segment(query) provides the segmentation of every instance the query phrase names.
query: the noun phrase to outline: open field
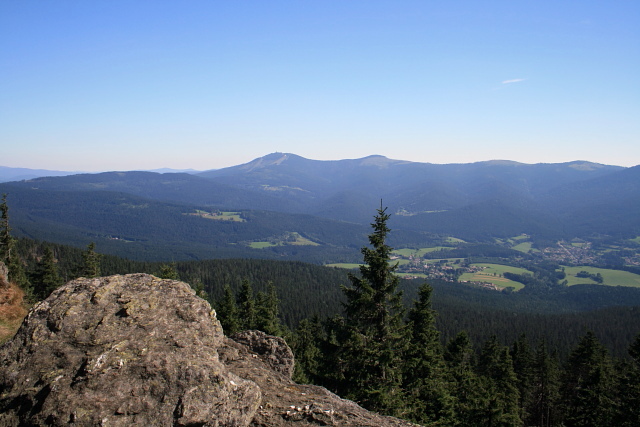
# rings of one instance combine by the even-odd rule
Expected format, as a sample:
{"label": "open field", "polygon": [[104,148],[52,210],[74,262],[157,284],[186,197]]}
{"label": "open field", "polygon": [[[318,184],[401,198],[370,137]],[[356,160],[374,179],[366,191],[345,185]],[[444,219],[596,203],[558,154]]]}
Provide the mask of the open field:
{"label": "open field", "polygon": [[463,273],[459,280],[462,281],[474,281],[490,283],[502,288],[511,287],[515,288],[516,291],[524,288],[524,284],[501,277],[504,272],[509,272],[519,274],[530,273],[527,269],[496,264],[480,263],[478,264],[471,264],[479,267],[485,267],[483,270],[475,273]]}
{"label": "open field", "polygon": [[567,267],[565,266],[566,279],[568,282],[568,286],[579,284],[598,284],[589,278],[581,278],[574,276],[581,271],[586,271],[590,274],[595,274],[600,273],[605,281],[601,285],[615,286],[640,287],[640,275],[629,272],[618,270],[614,270],[585,266]]}
{"label": "open field", "polygon": [[350,263],[335,263],[331,264],[327,264],[324,266],[329,267],[348,269],[355,269],[359,268],[362,264]]}
{"label": "open field", "polygon": [[312,246],[319,246],[321,245],[317,243],[310,240],[299,235],[298,235],[296,239],[293,241],[287,242],[287,244],[292,245],[296,245],[305,246],[303,245]]}
{"label": "open field", "polygon": [[640,236],[637,237],[633,239],[628,239],[636,243],[640,244]]}
{"label": "open field", "polygon": [[467,242],[463,240],[458,238],[452,237],[447,237],[446,240],[447,243],[465,243]]}
{"label": "open field", "polygon": [[203,218],[220,221],[244,222],[247,221],[240,217],[240,212],[208,212],[200,210],[197,210],[196,213],[190,214],[192,215],[199,216]]}
{"label": "open field", "polygon": [[513,249],[524,253],[528,253],[532,248],[532,243],[530,242],[523,242],[516,245],[511,248]]}
{"label": "open field", "polygon": [[268,241],[259,241],[247,243],[249,247],[255,249],[261,249],[269,247],[278,246],[292,245],[297,246],[319,246],[321,245],[308,239],[302,236],[296,232],[288,232],[281,236],[277,237],[273,237]]}
{"label": "open field", "polygon": [[251,242],[249,245],[250,248],[257,249],[261,249],[269,247],[278,246],[274,243],[273,243],[265,241],[260,241],[258,242]]}

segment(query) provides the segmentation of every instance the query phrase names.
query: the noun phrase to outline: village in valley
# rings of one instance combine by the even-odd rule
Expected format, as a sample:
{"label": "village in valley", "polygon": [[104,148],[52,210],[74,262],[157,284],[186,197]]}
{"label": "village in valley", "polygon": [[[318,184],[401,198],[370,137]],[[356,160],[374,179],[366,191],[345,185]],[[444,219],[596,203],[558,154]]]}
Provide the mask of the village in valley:
{"label": "village in valley", "polygon": [[[573,270],[583,266],[587,270],[594,269],[593,278],[600,274],[595,272],[596,269],[627,266],[632,268],[640,265],[640,245],[636,239],[621,243],[603,245],[579,239],[572,241],[558,241],[556,245],[539,250],[533,248],[526,234],[499,242],[503,245],[519,251],[523,255],[503,260],[504,264],[499,261],[464,258],[434,258],[436,250],[439,257],[446,254],[447,250],[454,249],[450,247],[439,247],[416,249],[399,249],[393,251],[392,261],[398,264],[397,273],[404,278],[416,279],[421,278],[463,283],[473,286],[498,291],[511,291],[523,289],[524,284],[506,278],[504,273],[523,274],[533,274],[531,271],[518,267],[526,257],[542,261],[551,261],[570,274],[578,278],[591,277],[585,276],[583,270],[574,274]],[[570,276],[569,283],[574,284]]]}

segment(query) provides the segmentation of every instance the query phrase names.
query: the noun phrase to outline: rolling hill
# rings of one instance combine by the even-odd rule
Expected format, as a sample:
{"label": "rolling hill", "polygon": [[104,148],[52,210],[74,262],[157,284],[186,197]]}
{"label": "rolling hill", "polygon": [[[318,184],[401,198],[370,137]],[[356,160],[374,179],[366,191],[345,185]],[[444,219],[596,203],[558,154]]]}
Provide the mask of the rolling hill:
{"label": "rolling hill", "polygon": [[[526,164],[504,161],[444,165],[394,160],[379,156],[333,161],[310,160],[293,154],[273,153],[242,165],[199,173],[113,172],[37,178],[0,184],[0,193],[9,193],[13,227],[24,236],[78,245],[94,240],[101,240],[107,251],[141,259],[156,259],[160,256],[182,259],[229,256],[346,260],[357,256],[357,249],[365,242],[369,222],[381,201],[393,215],[389,223],[393,230],[392,244],[421,245],[440,236],[454,236],[470,241],[487,241],[526,233],[534,239],[546,240],[603,235],[635,237],[640,234],[640,167],[625,168],[578,161],[558,164]],[[218,210],[242,212],[243,222],[216,221],[196,213]],[[279,244],[294,232],[319,246]],[[247,242],[269,242],[269,250],[250,249]]]}

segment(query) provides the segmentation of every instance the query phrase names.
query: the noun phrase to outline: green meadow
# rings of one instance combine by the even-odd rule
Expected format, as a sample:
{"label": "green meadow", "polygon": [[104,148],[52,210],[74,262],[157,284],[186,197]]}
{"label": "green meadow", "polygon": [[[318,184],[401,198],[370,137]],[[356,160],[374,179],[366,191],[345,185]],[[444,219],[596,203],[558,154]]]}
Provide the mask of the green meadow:
{"label": "green meadow", "polygon": [[269,247],[278,246],[290,245],[299,246],[319,246],[321,245],[308,239],[302,236],[296,232],[291,232],[282,237],[274,238],[270,241],[263,241],[251,242],[247,245],[251,248],[256,249],[261,249]]}
{"label": "green meadow", "polygon": [[569,267],[565,266],[566,279],[568,282],[568,286],[579,284],[598,284],[590,278],[582,278],[574,276],[582,270],[594,275],[600,273],[604,280],[602,285],[615,286],[640,287],[640,275],[625,271],[617,270],[605,269],[587,266],[583,266]]}
{"label": "green meadow", "polygon": [[528,270],[521,268],[497,264],[481,263],[471,265],[482,267],[486,267],[483,270],[475,273],[463,273],[459,280],[460,281],[473,281],[491,283],[502,288],[513,287],[516,291],[525,287],[522,283],[513,281],[502,277],[503,272],[509,272],[517,274],[532,273]]}
{"label": "green meadow", "polygon": [[522,242],[512,247],[512,249],[525,253],[528,253],[532,248],[532,243],[530,242]]}
{"label": "green meadow", "polygon": [[456,244],[457,243],[465,243],[467,242],[463,240],[458,238],[452,237],[447,237],[445,241],[448,243]]}
{"label": "green meadow", "polygon": [[278,246],[274,243],[273,243],[265,241],[262,241],[258,242],[251,242],[248,246],[254,249],[261,249],[269,247]]}
{"label": "green meadow", "polygon": [[324,266],[329,267],[348,269],[355,269],[359,268],[362,264],[352,263],[334,263],[330,264],[327,264]]}
{"label": "green meadow", "polygon": [[194,215],[199,216],[203,218],[220,221],[244,222],[247,221],[240,217],[240,212],[210,212],[199,210],[197,210],[195,214],[191,214]]}

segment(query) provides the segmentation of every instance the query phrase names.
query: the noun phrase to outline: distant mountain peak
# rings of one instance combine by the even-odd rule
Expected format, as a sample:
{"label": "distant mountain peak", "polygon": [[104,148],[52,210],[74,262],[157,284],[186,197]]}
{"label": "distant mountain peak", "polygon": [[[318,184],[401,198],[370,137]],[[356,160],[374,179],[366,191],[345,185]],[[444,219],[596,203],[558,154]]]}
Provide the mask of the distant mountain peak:
{"label": "distant mountain peak", "polygon": [[482,164],[489,165],[512,166],[520,165],[524,164],[516,161],[499,159],[494,159],[496,160],[492,160],[477,162]]}
{"label": "distant mountain peak", "polygon": [[287,153],[275,152],[255,159],[245,164],[240,165],[240,169],[244,171],[248,172],[256,170],[275,165],[279,165],[290,159],[295,158],[299,158],[299,156],[293,154]]}
{"label": "distant mountain peak", "polygon": [[573,161],[566,164],[571,168],[578,170],[588,171],[592,171],[604,167],[602,164],[585,161]]}
{"label": "distant mountain peak", "polygon": [[407,164],[412,162],[400,160],[390,159],[382,155],[371,155],[360,159],[360,164],[364,166],[375,166],[385,168],[393,164]]}

